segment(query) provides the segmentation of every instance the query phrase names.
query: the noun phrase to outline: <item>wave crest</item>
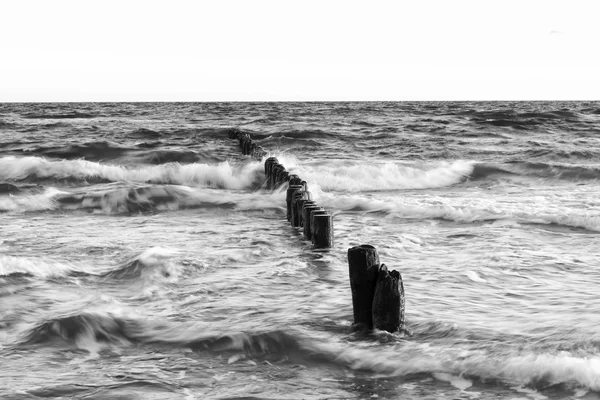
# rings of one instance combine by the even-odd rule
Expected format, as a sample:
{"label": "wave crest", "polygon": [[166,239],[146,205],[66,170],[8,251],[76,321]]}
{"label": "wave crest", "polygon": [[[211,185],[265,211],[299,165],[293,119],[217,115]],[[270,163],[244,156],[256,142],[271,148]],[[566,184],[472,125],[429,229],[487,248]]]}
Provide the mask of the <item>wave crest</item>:
{"label": "wave crest", "polygon": [[8,156],[0,158],[0,179],[9,181],[72,180],[83,182],[87,181],[114,182],[124,181],[199,186],[230,189],[245,189],[255,187],[264,168],[260,162],[247,163],[240,168],[233,168],[227,161],[216,164],[191,164],[183,165],[175,163],[135,168],[128,168],[117,165],[111,165],[83,160],[70,160],[52,161],[39,157],[21,157]]}

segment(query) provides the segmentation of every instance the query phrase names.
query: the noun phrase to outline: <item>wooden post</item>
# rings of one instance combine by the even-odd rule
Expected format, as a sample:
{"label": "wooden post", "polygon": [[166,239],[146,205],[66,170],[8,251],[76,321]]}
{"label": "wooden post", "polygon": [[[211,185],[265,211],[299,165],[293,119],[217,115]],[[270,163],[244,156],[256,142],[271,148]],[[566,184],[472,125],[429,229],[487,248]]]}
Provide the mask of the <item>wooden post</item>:
{"label": "wooden post", "polygon": [[290,181],[286,194],[287,212],[287,220],[291,222],[292,208],[292,203],[293,195],[298,191],[302,189],[302,186],[298,185],[292,185]]}
{"label": "wooden post", "polygon": [[267,175],[271,164],[274,162],[278,162],[278,159],[274,157],[269,157],[265,162],[265,175]]}
{"label": "wooden post", "polygon": [[329,211],[323,210],[312,210],[310,213],[310,223],[311,241],[314,245],[315,243],[315,217],[318,215],[329,215],[330,213]]}
{"label": "wooden post", "polygon": [[353,327],[356,329],[372,329],[373,325],[372,316],[372,308],[378,274],[379,264],[379,257],[376,249],[370,245],[363,245],[354,247],[348,249],[348,256],[350,283],[352,295],[353,310],[354,322]]}
{"label": "wooden post", "polygon": [[310,205],[315,203],[307,197],[309,197],[309,194],[305,192],[304,191],[302,199],[298,200],[296,203],[296,208],[295,213],[298,217],[298,227],[303,227],[303,209],[305,205]]}
{"label": "wooden post", "polygon": [[300,189],[294,193],[292,197],[291,208],[291,217],[290,222],[292,227],[299,227],[299,218],[297,204],[298,200],[304,199],[304,192]]}
{"label": "wooden post", "polygon": [[378,272],[378,276],[372,304],[372,316],[373,324],[376,329],[383,330],[393,333],[402,330],[404,325],[405,305],[403,281],[399,272],[395,270],[389,272],[386,265],[382,264]]}
{"label": "wooden post", "polygon": [[305,223],[304,211],[305,207],[316,206],[316,203],[311,199],[309,197],[310,194],[305,192],[304,201],[298,211],[299,214],[300,224],[301,227],[304,227]]}
{"label": "wooden post", "polygon": [[316,248],[329,248],[333,247],[333,216],[330,214],[319,214],[314,216],[314,239],[313,243]]}
{"label": "wooden post", "polygon": [[272,171],[271,176],[271,187],[272,189],[276,189],[279,185],[279,175],[282,171],[286,171],[282,164],[276,163],[278,164],[274,164],[271,168]]}
{"label": "wooden post", "polygon": [[306,240],[311,240],[312,237],[311,232],[311,222],[310,215],[312,210],[319,210],[324,211],[323,207],[318,206],[313,201],[313,204],[305,203],[302,214],[303,218],[303,230],[304,236]]}
{"label": "wooden post", "polygon": [[287,171],[283,170],[279,173],[278,178],[278,183],[277,187],[283,185],[288,182],[289,178],[289,174]]}
{"label": "wooden post", "polygon": [[290,184],[295,185],[301,185],[302,180],[301,179],[298,175],[294,174],[291,174],[293,175],[290,175]]}
{"label": "wooden post", "polygon": [[280,168],[282,168],[281,164],[277,163],[272,163],[270,167],[269,176],[269,181],[268,188],[270,189],[274,189],[276,181],[275,179],[277,170]]}
{"label": "wooden post", "polygon": [[235,128],[230,128],[228,131],[228,135],[230,139],[237,139],[240,133],[239,129]]}

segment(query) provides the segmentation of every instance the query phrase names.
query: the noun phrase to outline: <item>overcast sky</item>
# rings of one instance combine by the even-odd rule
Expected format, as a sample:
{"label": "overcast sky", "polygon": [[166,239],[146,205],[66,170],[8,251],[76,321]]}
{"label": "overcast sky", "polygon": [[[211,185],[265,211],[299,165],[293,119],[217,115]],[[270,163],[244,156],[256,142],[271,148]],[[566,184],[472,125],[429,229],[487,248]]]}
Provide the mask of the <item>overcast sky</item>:
{"label": "overcast sky", "polygon": [[466,1],[335,1],[331,0],[309,1],[263,0],[221,1],[114,1],[9,0],[0,2],[0,101],[204,101],[327,100],[509,100],[600,99],[600,1],[503,1],[488,0]]}

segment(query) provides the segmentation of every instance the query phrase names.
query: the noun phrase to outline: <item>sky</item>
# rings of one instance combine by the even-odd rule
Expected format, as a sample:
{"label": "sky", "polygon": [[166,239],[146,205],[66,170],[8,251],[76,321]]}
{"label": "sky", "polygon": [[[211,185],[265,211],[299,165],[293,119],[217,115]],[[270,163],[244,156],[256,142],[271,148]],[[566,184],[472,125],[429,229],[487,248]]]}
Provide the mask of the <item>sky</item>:
{"label": "sky", "polygon": [[369,101],[440,100],[600,100],[599,1],[476,0],[410,1],[265,0],[165,1],[1,0],[0,5],[0,101]]}

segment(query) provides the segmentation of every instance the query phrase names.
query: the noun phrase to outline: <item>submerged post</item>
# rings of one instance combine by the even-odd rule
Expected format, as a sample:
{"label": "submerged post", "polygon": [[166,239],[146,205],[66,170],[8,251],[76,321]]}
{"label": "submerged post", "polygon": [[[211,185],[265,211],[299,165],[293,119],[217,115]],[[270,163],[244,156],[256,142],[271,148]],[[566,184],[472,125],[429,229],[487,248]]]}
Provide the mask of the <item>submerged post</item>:
{"label": "submerged post", "polygon": [[358,330],[373,329],[372,312],[372,305],[377,281],[379,265],[379,258],[376,248],[370,245],[362,245],[353,247],[348,250],[348,256],[350,283],[352,295],[353,310],[354,322],[353,327]]}
{"label": "submerged post", "polygon": [[389,273],[386,265],[382,264],[378,272],[378,276],[372,306],[372,314],[373,324],[376,329],[383,330],[393,333],[402,330],[404,325],[405,309],[404,287],[400,273],[394,269]]}

